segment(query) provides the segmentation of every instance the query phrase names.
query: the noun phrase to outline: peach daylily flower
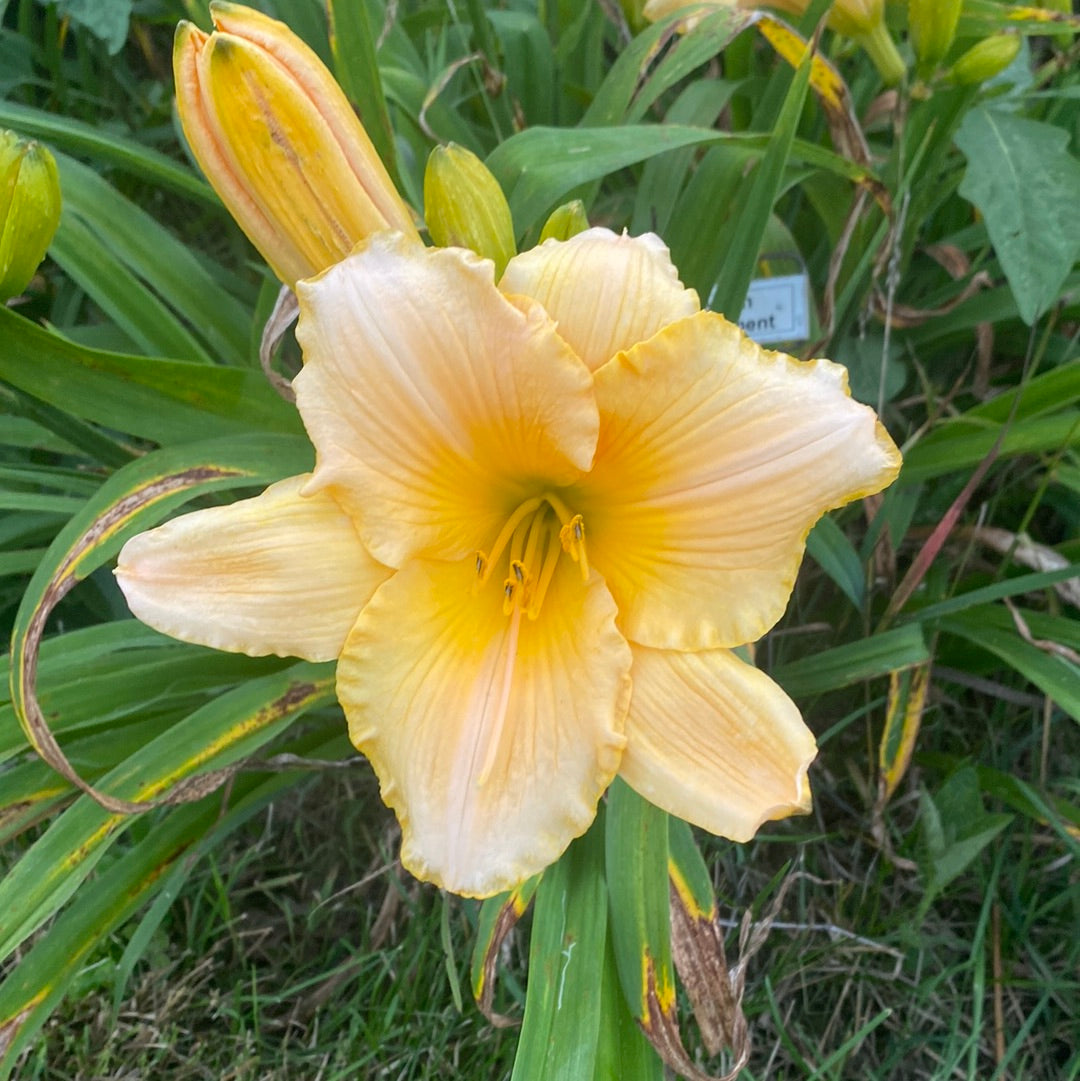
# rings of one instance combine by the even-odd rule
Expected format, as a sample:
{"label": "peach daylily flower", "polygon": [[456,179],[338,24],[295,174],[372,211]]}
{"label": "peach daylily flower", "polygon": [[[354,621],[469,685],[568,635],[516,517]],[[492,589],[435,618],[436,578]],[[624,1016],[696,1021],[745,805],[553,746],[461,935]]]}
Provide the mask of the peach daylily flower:
{"label": "peach daylily flower", "polygon": [[807,771],[816,747],[794,704],[768,677],[730,652],[768,631],[785,609],[809,529],[823,512],[890,484],[899,467],[899,453],[871,410],[848,397],[844,368],[822,359],[806,363],[758,347],[681,285],[662,242],[595,229],[515,256],[497,286],[491,263],[461,249],[425,249],[400,236],[379,234],[319,277],[297,285],[305,366],[294,382],[297,404],[317,452],[314,473],[281,482],[255,499],[186,515],[127,543],[117,574],[134,614],[171,636],[240,652],[338,659],[337,688],[354,743],[370,759],[403,830],[402,861],[413,874],[460,893],[481,897],[509,888],[552,862],[592,822],[599,798],[617,773],[655,804],[717,834],[744,842],[764,822],[809,808]]}

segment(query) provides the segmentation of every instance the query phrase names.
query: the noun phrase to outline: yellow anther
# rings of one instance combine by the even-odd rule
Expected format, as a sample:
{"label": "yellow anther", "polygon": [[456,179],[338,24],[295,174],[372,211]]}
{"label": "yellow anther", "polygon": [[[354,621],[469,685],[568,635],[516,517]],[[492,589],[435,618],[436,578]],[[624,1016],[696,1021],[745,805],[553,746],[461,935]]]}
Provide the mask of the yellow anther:
{"label": "yellow anther", "polygon": [[504,596],[503,605],[503,611],[504,615],[510,615],[517,606],[516,597],[519,588],[519,584],[512,578],[507,578],[504,583],[503,592]]}
{"label": "yellow anther", "polygon": [[583,580],[587,580],[589,573],[589,568],[586,551],[584,522],[582,516],[579,514],[574,516],[561,527],[559,535],[563,549],[578,563],[581,570]]}

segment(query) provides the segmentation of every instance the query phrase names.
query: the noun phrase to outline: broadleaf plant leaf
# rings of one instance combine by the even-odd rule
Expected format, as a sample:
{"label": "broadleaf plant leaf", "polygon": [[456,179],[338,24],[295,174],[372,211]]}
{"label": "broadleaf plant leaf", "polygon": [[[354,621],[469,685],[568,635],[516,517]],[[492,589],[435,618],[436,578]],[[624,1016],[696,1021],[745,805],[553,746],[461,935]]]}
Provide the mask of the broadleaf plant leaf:
{"label": "broadleaf plant leaf", "polygon": [[126,41],[134,0],[58,0],[59,15],[68,17],[74,22],[84,27],[106,44],[109,54],[114,55],[120,51]]}
{"label": "broadleaf plant leaf", "polygon": [[1069,271],[1080,254],[1080,217],[1075,213],[1076,195],[1080,188],[1080,162],[1068,151],[1069,133],[1064,129],[982,106],[969,112],[957,133],[955,141],[968,160],[968,168],[958,191],[982,213],[988,232],[1016,300],[1021,318],[1030,326],[1054,302]]}

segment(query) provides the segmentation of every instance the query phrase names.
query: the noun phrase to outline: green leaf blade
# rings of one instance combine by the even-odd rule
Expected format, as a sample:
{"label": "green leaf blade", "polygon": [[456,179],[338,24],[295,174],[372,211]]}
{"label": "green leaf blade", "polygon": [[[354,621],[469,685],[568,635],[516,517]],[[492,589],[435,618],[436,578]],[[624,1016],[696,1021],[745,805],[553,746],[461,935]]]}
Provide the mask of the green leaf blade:
{"label": "green leaf blade", "polygon": [[1067,130],[982,106],[970,111],[956,134],[956,142],[968,160],[968,168],[958,191],[982,212],[991,239],[1018,303],[1021,319],[1030,326],[1056,300],[1065,279],[1080,253],[1080,217],[1075,212],[1077,192],[1080,188],[1080,163],[1069,153]]}

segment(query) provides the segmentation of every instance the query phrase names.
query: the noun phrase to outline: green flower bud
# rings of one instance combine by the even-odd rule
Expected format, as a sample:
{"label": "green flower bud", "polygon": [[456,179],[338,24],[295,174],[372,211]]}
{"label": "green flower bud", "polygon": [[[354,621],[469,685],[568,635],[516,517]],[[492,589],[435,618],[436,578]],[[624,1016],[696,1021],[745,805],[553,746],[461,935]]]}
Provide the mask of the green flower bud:
{"label": "green flower bud", "polygon": [[932,71],[946,55],[953,41],[963,0],[909,0],[908,7],[909,29],[912,43],[921,71]]}
{"label": "green flower bud", "polygon": [[55,160],[47,149],[35,141],[22,139],[10,131],[0,131],[0,302],[21,294],[30,281],[47,250],[59,223],[61,207],[61,193]]}
{"label": "green flower bud", "polygon": [[497,280],[516,251],[512,219],[508,203],[496,179],[479,158],[469,150],[455,144],[436,148],[429,157],[424,180],[425,215],[430,235],[437,245],[466,247],[495,262]]}
{"label": "green flower bud", "polygon": [[948,76],[951,82],[958,85],[971,85],[982,82],[998,74],[1011,63],[1019,51],[1021,43],[1018,36],[1006,33],[1000,33],[986,38],[975,45],[962,55],[953,65]]}
{"label": "green flower bud", "polygon": [[539,242],[542,243],[548,239],[566,240],[588,229],[589,224],[584,204],[581,200],[573,200],[557,208],[549,217],[542,230]]}

